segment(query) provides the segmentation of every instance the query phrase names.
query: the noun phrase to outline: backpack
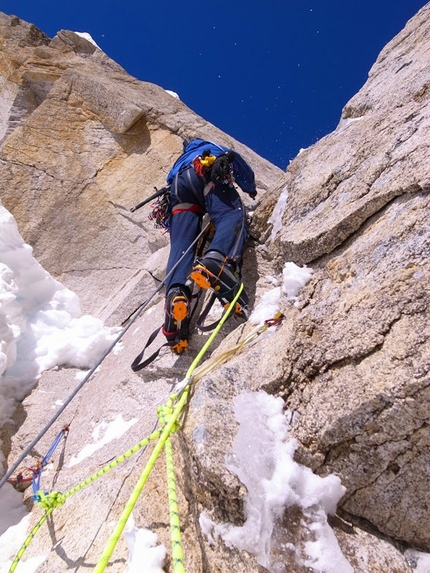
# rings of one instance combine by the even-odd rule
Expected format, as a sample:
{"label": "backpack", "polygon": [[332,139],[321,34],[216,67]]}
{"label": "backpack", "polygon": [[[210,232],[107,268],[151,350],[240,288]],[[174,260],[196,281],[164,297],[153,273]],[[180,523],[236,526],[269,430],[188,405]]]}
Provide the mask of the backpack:
{"label": "backpack", "polygon": [[[212,142],[197,138],[184,145],[184,152],[175,162],[167,176],[166,180],[168,185],[171,185],[176,174],[181,172],[191,164],[195,158],[202,155],[204,151],[209,151],[210,155],[217,157],[223,153],[231,151],[230,149]],[[233,176],[235,181],[244,192],[252,194],[255,190],[255,182],[254,173],[252,169],[238,153],[234,151],[235,157],[233,164]]]}

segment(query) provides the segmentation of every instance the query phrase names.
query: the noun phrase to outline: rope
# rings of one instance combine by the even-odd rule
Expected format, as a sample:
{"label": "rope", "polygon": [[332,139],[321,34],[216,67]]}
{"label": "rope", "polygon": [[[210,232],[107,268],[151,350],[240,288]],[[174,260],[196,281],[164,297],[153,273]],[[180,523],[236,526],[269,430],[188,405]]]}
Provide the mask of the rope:
{"label": "rope", "polygon": [[[206,342],[190,366],[182,383],[180,392],[171,396],[167,403],[166,407],[173,410],[149,459],[108,542],[93,572],[94,573],[103,573],[115,548],[136,503],[162,449],[165,445],[172,431],[177,430],[177,420],[183,408],[187,401],[193,373],[203,356],[234,308],[241,294],[244,287],[243,282],[239,288],[237,294],[217,327]],[[179,559],[179,551],[176,547],[175,553],[178,557],[174,573],[183,573],[185,570],[182,559]],[[173,526],[174,533],[171,534],[175,540],[175,545],[177,540],[177,525],[174,521]],[[162,418],[166,420],[166,410],[161,409]],[[175,408],[173,409],[173,403],[179,399]]]}
{"label": "rope", "polygon": [[175,474],[171,439],[169,437],[165,445],[166,462],[167,484],[169,507],[169,513],[171,534],[172,560],[174,573],[185,573],[185,569],[184,564],[181,537],[179,511],[177,499],[176,488]]}
{"label": "rope", "polygon": [[54,508],[48,510],[44,514],[33,528],[25,541],[16,555],[11,565],[8,573],[14,573],[23,555],[36,534],[52,512]]}
{"label": "rope", "polygon": [[240,297],[244,287],[243,283],[242,283],[232,302],[229,306],[225,313],[217,325],[215,329],[202,348],[194,360],[189,368],[185,377],[179,384],[177,387],[177,392],[180,394],[191,382],[191,378],[194,371],[201,360],[206,351],[213,341],[219,331],[227,319],[230,315],[232,311],[236,307],[236,303]]}
{"label": "rope", "polygon": [[[166,461],[172,552],[172,560],[175,573],[185,573],[181,540],[180,526],[171,440],[170,435],[179,429],[178,418],[188,399],[191,381],[197,381],[236,352],[240,351],[271,326],[279,324],[284,316],[280,313],[260,326],[252,330],[243,340],[232,348],[207,361],[198,369],[199,362],[229,316],[243,289],[242,283],[235,298],[225,314],[190,366],[181,385],[180,391],[170,396],[166,404],[157,409],[158,418],[163,427],[156,430],[137,444],[82,482],[71,489],[65,494],[58,492],[45,493],[39,490],[35,498],[41,507],[45,508],[45,513],[33,528],[12,562],[9,573],[13,573],[27,548],[43,524],[56,507],[61,507],[66,502],[67,498],[81,490],[128,459],[142,448],[148,445],[150,441],[159,440],[139,480],[95,569],[93,573],[102,573],[106,567],[120,536],[161,451],[164,445],[166,452]],[[66,426],[55,439],[44,460],[50,457],[68,428]],[[179,399],[177,406],[173,404]]]}
{"label": "rope", "polygon": [[[184,392],[179,402],[174,410],[170,420],[164,428],[160,437],[135,487],[106,546],[104,551],[92,573],[102,573],[105,569],[129,518],[134,507],[149,476],[154,466],[156,460],[173,428],[180,413],[187,400],[188,392]],[[175,395],[171,397],[171,401],[177,397]]]}
{"label": "rope", "polygon": [[48,494],[38,491],[36,496],[34,496],[36,500],[41,506],[45,508],[45,513],[27,537],[17,554],[8,573],[13,573],[27,548],[41,526],[54,509],[63,505],[67,499],[93,482],[128,459],[142,448],[148,445],[150,441],[156,440],[162,434],[162,429],[160,428],[131,448],[128,451],[114,459],[114,460],[67,492],[65,495],[58,492],[52,492]]}
{"label": "rope", "polygon": [[64,495],[67,498],[80,491],[119,465],[124,462],[141,449],[146,446],[152,441],[158,439],[161,434],[162,428],[156,430],[147,437],[143,439],[137,444],[105,466],[100,470],[92,475],[70,490]]}
{"label": "rope", "polygon": [[109,347],[95,366],[91,369],[66,400],[51,419],[28,446],[24,450],[17,460],[0,481],[0,489],[7,481],[25,458],[45,434],[48,430],[59,417],[77,394],[90,378],[132,325],[144,309],[161,289],[166,281],[190,250],[197,243],[200,238],[206,231],[210,223],[208,223],[194,240],[154,291],[149,297],[137,310],[135,314]]}

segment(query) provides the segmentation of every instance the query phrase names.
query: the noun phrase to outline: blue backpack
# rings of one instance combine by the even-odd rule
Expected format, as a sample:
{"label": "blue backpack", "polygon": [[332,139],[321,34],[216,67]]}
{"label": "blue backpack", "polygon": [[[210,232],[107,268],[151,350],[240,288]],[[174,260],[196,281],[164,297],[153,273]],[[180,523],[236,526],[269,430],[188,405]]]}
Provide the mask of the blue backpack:
{"label": "blue backpack", "polygon": [[[176,161],[170,171],[166,179],[169,186],[172,183],[175,176],[189,166],[195,158],[201,155],[205,151],[209,151],[211,155],[218,156],[225,152],[231,151],[230,149],[212,142],[197,138],[194,139],[185,146],[183,154]],[[244,192],[249,193],[255,192],[256,187],[254,173],[250,166],[246,162],[237,152],[234,152],[235,156],[233,163],[233,176],[235,181]]]}

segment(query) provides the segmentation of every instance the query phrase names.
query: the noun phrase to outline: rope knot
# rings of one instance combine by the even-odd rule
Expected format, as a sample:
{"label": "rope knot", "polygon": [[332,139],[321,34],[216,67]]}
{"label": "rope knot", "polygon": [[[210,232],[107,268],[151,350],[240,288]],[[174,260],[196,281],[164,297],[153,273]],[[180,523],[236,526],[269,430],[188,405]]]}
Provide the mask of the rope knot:
{"label": "rope knot", "polygon": [[[172,415],[173,415],[174,409],[173,399],[171,397],[167,403],[157,408],[157,412],[160,423],[162,426],[166,426],[169,422]],[[180,428],[178,420],[176,420],[172,427],[172,433],[177,431]]]}
{"label": "rope knot", "polygon": [[61,507],[65,503],[66,499],[65,495],[59,492],[44,493],[43,491],[39,490],[36,495],[35,499],[41,507],[43,507],[46,511],[57,507]]}

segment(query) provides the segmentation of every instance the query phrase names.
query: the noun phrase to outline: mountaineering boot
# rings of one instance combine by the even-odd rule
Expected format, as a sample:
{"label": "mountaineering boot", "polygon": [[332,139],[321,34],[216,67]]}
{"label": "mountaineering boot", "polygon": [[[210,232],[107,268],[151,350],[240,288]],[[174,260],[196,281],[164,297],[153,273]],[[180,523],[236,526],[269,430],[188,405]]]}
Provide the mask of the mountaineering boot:
{"label": "mountaineering boot", "polygon": [[[236,273],[232,264],[220,253],[216,251],[209,251],[201,258],[197,258],[194,266],[190,274],[190,278],[201,288],[205,289],[212,288],[218,297],[218,298],[227,303],[231,303],[235,296],[240,285],[240,280]],[[245,291],[243,290],[236,304],[235,314],[247,318],[249,300]]]}
{"label": "mountaineering boot", "polygon": [[162,331],[168,342],[171,343],[171,351],[177,354],[182,354],[188,347],[191,293],[187,286],[177,286],[171,288],[167,294],[165,306],[165,319]]}

